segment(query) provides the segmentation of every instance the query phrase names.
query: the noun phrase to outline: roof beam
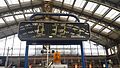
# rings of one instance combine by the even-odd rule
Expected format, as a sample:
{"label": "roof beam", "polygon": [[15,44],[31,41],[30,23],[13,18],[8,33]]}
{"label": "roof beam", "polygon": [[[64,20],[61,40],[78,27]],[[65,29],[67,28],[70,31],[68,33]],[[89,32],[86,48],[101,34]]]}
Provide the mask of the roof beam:
{"label": "roof beam", "polygon": [[[18,4],[14,4],[16,5],[11,5],[8,7],[12,10],[10,11],[17,11],[21,9],[20,5]],[[31,8],[31,3],[29,2],[23,2],[22,4],[21,2],[22,9],[27,9]],[[8,8],[7,10],[7,7],[5,7],[1,9],[0,12],[2,14],[4,14],[10,12]],[[40,7],[42,3],[41,1],[37,2],[32,2],[34,8],[35,7]]]}
{"label": "roof beam", "polygon": [[[112,42],[113,45],[115,43],[115,40],[107,37],[105,35],[102,35],[102,34],[98,35],[98,33],[95,30],[92,30],[92,32],[91,32],[91,37],[90,40],[94,41],[95,42],[104,46],[108,48],[109,48],[108,43],[111,43]],[[17,33],[17,31],[14,31],[14,33],[9,35],[8,36],[12,35]],[[59,20],[59,18],[58,19],[57,18],[50,18],[54,20]],[[60,19],[60,21],[67,21],[62,19]],[[106,39],[111,40],[111,41],[108,42]],[[17,24],[12,24],[11,27]],[[5,36],[0,38],[4,38]],[[21,20],[24,20],[24,19],[21,19]],[[2,29],[4,29],[3,27]],[[113,42],[112,41],[113,41]]]}
{"label": "roof beam", "polygon": [[[110,42],[112,47],[113,45],[114,47],[115,40],[111,38],[109,38],[109,37],[102,34],[97,34],[99,33],[94,30],[93,31],[92,29],[91,34],[90,40],[91,40],[99,44],[103,45],[108,48],[110,47],[109,44]],[[51,19],[59,21],[64,21],[62,22],[66,21],[66,20],[62,18],[60,19],[53,17],[51,17]],[[107,41],[108,40],[110,41]]]}
{"label": "roof beam", "polygon": [[[75,9],[73,10],[70,8],[73,6],[69,5],[63,5],[63,10],[67,11],[74,12],[74,13],[79,15],[82,10],[82,9],[73,8]],[[111,24],[111,22],[110,24],[111,20],[107,19],[104,18],[102,21],[103,23],[107,25],[115,28],[120,29],[120,25],[115,23]],[[81,14],[84,16],[89,17],[89,18],[94,20],[94,19],[99,21],[101,18],[100,16],[96,15],[91,16],[91,13],[85,11]],[[53,2],[53,6],[56,8],[60,8],[61,4],[62,6],[61,2]]]}
{"label": "roof beam", "polygon": [[[80,14],[81,9],[78,9],[74,8],[74,10],[73,10],[69,8],[73,6],[69,5],[63,5],[63,9],[69,11],[76,12],[74,13]],[[81,14],[93,19],[99,20],[102,18],[100,16],[96,15],[91,16],[91,14],[87,12],[85,12],[85,11]],[[116,23],[111,24],[111,22],[110,24],[111,20],[105,19],[103,19],[103,21],[104,23],[113,27],[118,28],[120,29],[120,25]],[[28,2],[23,3],[21,4],[23,9],[26,9],[31,8],[31,4]],[[10,7],[12,11],[20,10],[20,9],[19,5],[11,5]],[[54,1],[53,4],[54,7],[59,8],[61,7],[62,3],[57,1]],[[34,7],[37,6],[35,7],[41,6],[42,1],[41,3],[41,1],[37,2],[33,2],[35,1],[31,2],[33,3],[33,7]],[[4,13],[9,12],[9,10],[5,8],[2,9],[4,10],[0,10],[0,13]],[[98,6],[97,9],[99,6],[98,4]],[[93,11],[93,13],[94,13],[94,12]]]}
{"label": "roof beam", "polygon": [[18,24],[17,19],[16,19],[14,14],[9,5],[8,1],[6,0],[4,0],[7,6],[7,7],[12,15],[13,15],[13,17],[16,23]]}
{"label": "roof beam", "polygon": [[26,17],[24,11],[22,7],[21,2],[22,1],[18,0],[20,7],[23,13],[23,15],[26,21]]}
{"label": "roof beam", "polygon": [[107,0],[86,0],[88,1],[96,3],[109,7],[109,6],[117,10],[119,10],[120,8],[120,3],[116,2],[118,3],[113,3]]}

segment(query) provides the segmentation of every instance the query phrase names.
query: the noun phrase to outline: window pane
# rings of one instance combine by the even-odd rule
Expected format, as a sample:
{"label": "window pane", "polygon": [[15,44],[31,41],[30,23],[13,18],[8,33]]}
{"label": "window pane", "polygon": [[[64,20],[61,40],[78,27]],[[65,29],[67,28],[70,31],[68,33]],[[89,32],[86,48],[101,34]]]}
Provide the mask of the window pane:
{"label": "window pane", "polygon": [[20,47],[20,43],[21,43],[18,37],[18,35],[15,35],[14,42],[13,51],[13,55],[11,56],[19,56],[19,53],[21,48]]}
{"label": "window pane", "polygon": [[0,0],[0,8],[6,6],[7,6],[5,2],[3,1],[5,0]]}
{"label": "window pane", "polygon": [[0,20],[0,25],[5,24],[5,23],[1,17]]}
{"label": "window pane", "polygon": [[100,16],[104,14],[109,8],[102,5],[100,5],[100,7],[96,10],[95,14],[98,15],[99,13]]}
{"label": "window pane", "polygon": [[93,28],[95,28],[95,30],[100,30],[102,27],[103,26],[97,25]]}
{"label": "window pane", "polygon": [[[9,56],[10,54],[11,56],[12,52],[13,47],[12,49],[13,43],[13,35],[8,37],[7,38],[6,45],[5,54],[7,57],[7,52]],[[9,50],[9,51],[8,52],[8,50]]]}
{"label": "window pane", "polygon": [[95,23],[88,21],[87,23],[91,26]]}
{"label": "window pane", "polygon": [[112,31],[107,28],[105,28],[102,32],[102,33],[106,33],[104,34],[111,32],[109,31]]}
{"label": "window pane", "polygon": [[35,54],[35,45],[30,45],[29,47],[29,51],[28,55],[30,56],[34,56]]}
{"label": "window pane", "polygon": [[14,4],[19,4],[18,0],[7,0],[9,4],[9,5]]}
{"label": "window pane", "polygon": [[92,2],[88,2],[88,3],[85,8],[85,10],[93,11],[94,9],[97,5],[97,4]]}
{"label": "window pane", "polygon": [[119,12],[115,10],[111,10],[105,17],[109,19],[112,19],[120,13],[120,12]]}
{"label": "window pane", "polygon": [[9,21],[14,21],[14,20],[13,16],[8,16],[10,17],[5,17],[5,20],[8,21],[9,24]]}
{"label": "window pane", "polygon": [[34,12],[40,12],[40,8],[34,8]]}
{"label": "window pane", "polygon": [[6,38],[2,38],[4,39],[0,39],[0,46],[1,44],[0,49],[0,56],[3,56],[5,44]]}
{"label": "window pane", "polygon": [[16,19],[21,19],[25,17],[22,15],[16,15],[16,17],[15,15]]}
{"label": "window pane", "polygon": [[81,7],[80,6],[83,1],[84,0],[76,0],[75,5],[73,6],[77,7]]}
{"label": "window pane", "polygon": [[19,0],[22,2],[27,2],[31,0],[29,0]]}
{"label": "window pane", "polygon": [[72,5],[74,0],[65,0],[64,3]]}
{"label": "window pane", "polygon": [[81,23],[84,23],[86,21],[83,19],[79,19]]}
{"label": "window pane", "polygon": [[120,16],[116,21],[119,25],[120,23]]}

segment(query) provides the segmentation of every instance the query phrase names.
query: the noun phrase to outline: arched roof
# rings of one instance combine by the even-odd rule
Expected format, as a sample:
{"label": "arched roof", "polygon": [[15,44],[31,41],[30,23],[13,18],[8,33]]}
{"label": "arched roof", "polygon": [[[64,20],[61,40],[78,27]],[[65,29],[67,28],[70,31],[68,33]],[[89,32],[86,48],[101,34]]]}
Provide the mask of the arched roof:
{"label": "arched roof", "polygon": [[[91,27],[91,40],[100,44],[104,45],[106,47],[110,47],[116,45],[118,45],[120,41],[120,14],[119,3],[117,4],[116,2],[116,4],[111,1],[106,1],[104,2],[100,0],[85,0],[54,0],[52,4],[53,9],[53,13],[70,13],[75,15],[79,17],[79,18],[82,23],[89,23]],[[0,38],[1,38],[14,34],[16,34],[18,30],[18,23],[21,21],[27,20],[33,13],[38,12],[43,12],[42,7],[42,0],[2,0],[0,3]],[[62,17],[59,19],[64,20],[73,20],[74,22],[74,19],[69,17],[63,19]],[[59,20],[55,18],[53,18],[56,20]],[[112,46],[109,46],[110,45]]]}

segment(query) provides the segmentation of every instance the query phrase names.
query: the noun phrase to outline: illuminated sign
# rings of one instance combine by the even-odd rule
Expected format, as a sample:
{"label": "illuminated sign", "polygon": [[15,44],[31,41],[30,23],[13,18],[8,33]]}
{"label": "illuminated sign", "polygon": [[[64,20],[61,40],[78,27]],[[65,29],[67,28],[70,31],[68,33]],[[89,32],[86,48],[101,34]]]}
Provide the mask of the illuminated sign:
{"label": "illuminated sign", "polygon": [[18,38],[19,36],[20,40],[25,41],[44,41],[42,40],[49,41],[55,41],[68,40],[66,41],[73,40],[80,40],[84,41],[89,39],[90,35],[89,26],[87,23],[80,23],[64,22],[65,23],[59,22],[22,22],[19,24],[19,27]]}

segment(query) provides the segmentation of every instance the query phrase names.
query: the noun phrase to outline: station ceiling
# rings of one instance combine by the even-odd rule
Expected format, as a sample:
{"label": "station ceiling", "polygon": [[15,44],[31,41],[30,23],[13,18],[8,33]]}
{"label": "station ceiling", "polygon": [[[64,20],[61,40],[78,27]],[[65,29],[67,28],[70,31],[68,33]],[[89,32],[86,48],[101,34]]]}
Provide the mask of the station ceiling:
{"label": "station ceiling", "polygon": [[[115,46],[119,44],[120,44],[120,2],[116,3],[114,3],[118,1],[116,0],[96,0],[54,0],[52,4],[51,3],[53,10],[52,8],[52,13],[64,13],[73,14],[79,17],[80,21],[80,22],[84,23],[88,23],[90,25],[91,29],[91,36],[90,40],[91,40],[98,43],[99,44],[101,44],[106,47],[110,47]],[[18,26],[19,22],[23,21],[27,21],[31,15],[37,12],[43,12],[42,5],[43,4],[42,0],[1,0],[0,5],[0,38],[3,38],[17,33],[18,31]],[[66,21],[66,20],[71,21],[75,21],[74,18],[68,17],[62,17],[58,18],[53,18],[53,20],[57,20]]]}

